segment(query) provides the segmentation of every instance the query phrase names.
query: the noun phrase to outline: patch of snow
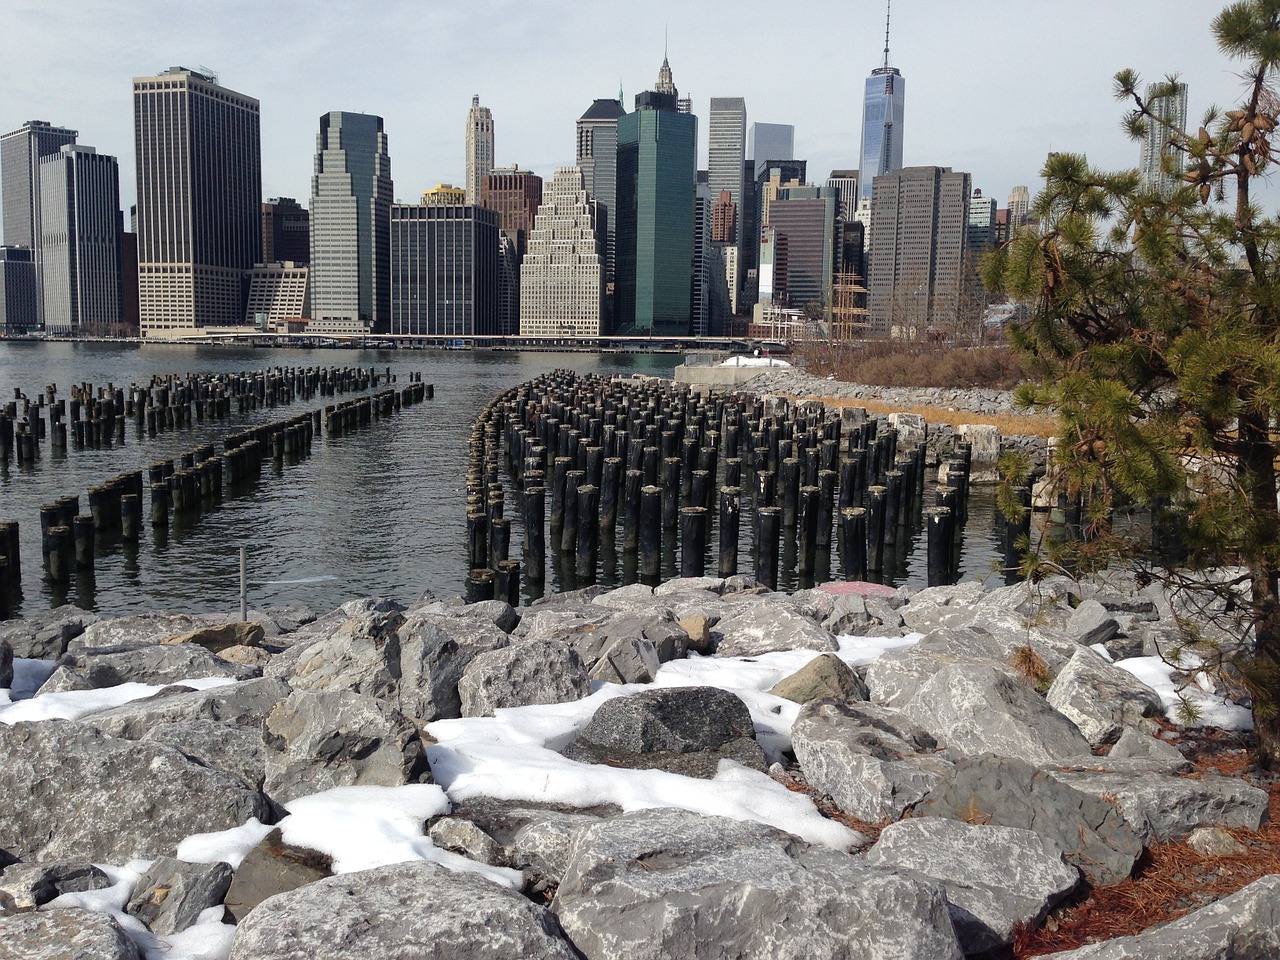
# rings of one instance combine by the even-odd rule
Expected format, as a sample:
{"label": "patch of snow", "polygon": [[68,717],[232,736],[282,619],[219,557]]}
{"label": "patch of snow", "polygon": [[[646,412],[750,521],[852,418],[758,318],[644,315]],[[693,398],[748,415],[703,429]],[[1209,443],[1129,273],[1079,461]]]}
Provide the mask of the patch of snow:
{"label": "patch of snow", "polygon": [[764,357],[739,355],[727,359],[718,364],[719,367],[769,367],[792,368],[793,366],[790,362],[774,357]]}
{"label": "patch of snow", "polygon": [[[124,683],[117,686],[91,690],[54,693],[0,705],[0,722],[10,724],[25,721],[56,719],[76,720],[88,715],[151,696],[170,685],[153,685],[138,683]],[[210,677],[184,680],[181,685],[201,690],[234,683],[234,679],[223,677]]]}
{"label": "patch of snow", "polygon": [[1157,692],[1165,708],[1166,717],[1172,722],[1180,724],[1186,723],[1179,709],[1184,698],[1199,711],[1198,726],[1215,726],[1226,730],[1247,731],[1253,728],[1252,714],[1248,708],[1230,702],[1216,692],[1212,681],[1202,672],[1197,674],[1195,685],[1179,689],[1173,678],[1176,668],[1159,657],[1137,657],[1117,661],[1116,665],[1126,670]]}

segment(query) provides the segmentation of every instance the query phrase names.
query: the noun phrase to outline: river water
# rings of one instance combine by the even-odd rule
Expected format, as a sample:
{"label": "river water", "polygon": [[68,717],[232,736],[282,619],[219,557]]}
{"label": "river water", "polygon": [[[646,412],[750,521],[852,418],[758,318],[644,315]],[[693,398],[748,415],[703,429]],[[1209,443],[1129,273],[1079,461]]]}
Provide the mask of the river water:
{"label": "river water", "polygon": [[[469,431],[481,408],[504,389],[558,367],[609,375],[652,374],[670,376],[678,358],[672,355],[441,351],[258,349],[242,347],[0,341],[0,403],[12,399],[16,389],[33,398],[50,383],[66,398],[72,383],[125,386],[148,382],[153,375],[238,373],[278,367],[374,367],[384,376],[388,367],[402,388],[415,373],[434,386],[434,398],[338,438],[315,437],[310,456],[279,471],[267,459],[262,480],[248,496],[224,498],[193,521],[171,523],[166,533],[146,525],[136,547],[107,539],[98,543],[94,574],[76,573],[67,589],[46,580],[40,556],[39,506],[65,495],[78,495],[87,514],[87,489],[123,472],[179,455],[250,425],[283,419],[351,397],[315,398],[161,432],[150,438],[129,420],[125,444],[53,453],[46,438],[35,464],[0,463],[0,518],[20,521],[24,594],[12,613],[27,616],[66,602],[113,615],[150,610],[231,611],[239,602],[239,547],[246,547],[249,605],[300,604],[322,612],[358,596],[386,596],[409,602],[428,590],[440,595],[462,593],[466,574],[464,479]],[[960,571],[964,579],[989,575],[994,554],[991,498],[980,491],[972,500]],[[903,551],[888,581],[924,585],[926,559],[918,534]],[[617,584],[634,577],[627,560],[602,549],[600,583]],[[549,556],[547,590],[576,586]],[[749,572],[750,517],[743,515],[742,571]],[[779,587],[797,587],[784,544]],[[510,555],[519,558],[521,535],[514,528]],[[669,552],[666,574],[675,575],[675,555]]]}

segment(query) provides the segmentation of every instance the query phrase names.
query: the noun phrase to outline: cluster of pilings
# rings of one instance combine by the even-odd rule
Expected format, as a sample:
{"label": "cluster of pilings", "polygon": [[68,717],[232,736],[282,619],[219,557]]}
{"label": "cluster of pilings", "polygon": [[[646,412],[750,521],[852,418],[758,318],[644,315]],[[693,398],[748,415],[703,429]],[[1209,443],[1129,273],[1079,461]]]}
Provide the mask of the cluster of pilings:
{"label": "cluster of pilings", "polygon": [[633,559],[637,579],[657,583],[667,556],[679,549],[679,575],[704,576],[714,535],[719,540],[714,570],[723,577],[738,573],[743,510],[750,512],[749,563],[758,582],[776,590],[780,549],[785,542],[801,583],[830,570],[833,539],[843,578],[884,580],[922,528],[928,532],[929,584],[954,583],[971,479],[972,451],[965,441],[943,445],[940,456],[929,459],[928,428],[922,417],[900,414],[890,422],[868,416],[864,408],[827,408],[820,402],[792,403],[780,397],[704,396],[667,381],[609,380],[559,370],[502,393],[481,412],[471,435],[467,490],[468,598],[518,597],[519,564],[509,557],[512,521],[505,517],[505,474],[514,478],[524,536],[523,577],[532,586],[545,579],[548,540],[563,564],[570,555],[576,583],[594,583],[602,541]]}
{"label": "cluster of pilings", "polygon": [[145,384],[95,386],[86,382],[72,386],[69,399],[57,397],[57,385],[49,385],[32,400],[15,387],[14,400],[0,409],[0,462],[15,458],[18,465],[34,464],[39,458],[41,442],[48,436],[51,449],[59,451],[105,447],[126,442],[126,423],[134,420],[138,436],[149,436],[207,420],[220,420],[300,399],[365,391],[395,380],[389,367],[381,375],[375,368],[335,367],[276,367],[261,371],[209,375],[193,374],[155,376]]}
{"label": "cluster of pilings", "polygon": [[[297,463],[310,455],[314,436],[323,430],[330,437],[343,435],[434,396],[433,385],[422,382],[421,374],[412,374],[409,385],[323,407],[291,418],[249,428],[223,437],[223,454],[217,455],[213,444],[202,445],[172,460],[153,461],[145,472],[140,470],[122,474],[88,490],[89,513],[81,515],[79,496],[65,496],[40,508],[41,543],[46,575],[53,584],[66,585],[75,571],[92,575],[96,549],[106,542],[137,543],[143,524],[144,492],[149,491],[149,526],[166,530],[171,523],[191,523],[225,496],[239,496],[261,479],[264,465],[269,458],[279,468]],[[0,521],[0,620],[8,616],[21,593],[18,521]]]}

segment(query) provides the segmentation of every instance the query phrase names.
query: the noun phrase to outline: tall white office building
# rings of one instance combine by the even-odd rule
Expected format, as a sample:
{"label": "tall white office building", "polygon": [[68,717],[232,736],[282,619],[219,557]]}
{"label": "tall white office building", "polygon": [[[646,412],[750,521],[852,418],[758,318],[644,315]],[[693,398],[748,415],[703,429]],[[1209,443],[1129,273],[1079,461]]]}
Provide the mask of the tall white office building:
{"label": "tall white office building", "polygon": [[1145,93],[1148,106],[1157,119],[1148,119],[1146,133],[1142,145],[1140,169],[1144,186],[1169,194],[1181,183],[1177,173],[1170,173],[1165,170],[1165,158],[1176,156],[1170,144],[1171,137],[1184,131],[1187,125],[1188,89],[1185,83],[1176,83],[1170,92],[1157,96],[1159,88],[1168,88],[1167,84],[1148,84]]}
{"label": "tall white office building", "polygon": [[467,119],[466,142],[465,200],[467,204],[479,204],[481,182],[495,167],[494,124],[490,108],[480,106],[479,95],[474,95]]}
{"label": "tall white office building", "polygon": [[575,166],[556,169],[550,184],[545,188],[520,270],[520,336],[598,336],[601,332],[604,280],[604,244],[597,228],[595,204],[589,200],[581,170]]}
{"label": "tall white office building", "polygon": [[742,240],[743,220],[742,216],[746,130],[746,117],[745,100],[739,97],[725,98],[712,97],[710,103],[708,177],[710,196],[714,199],[727,191],[737,213],[734,243],[739,246]]}

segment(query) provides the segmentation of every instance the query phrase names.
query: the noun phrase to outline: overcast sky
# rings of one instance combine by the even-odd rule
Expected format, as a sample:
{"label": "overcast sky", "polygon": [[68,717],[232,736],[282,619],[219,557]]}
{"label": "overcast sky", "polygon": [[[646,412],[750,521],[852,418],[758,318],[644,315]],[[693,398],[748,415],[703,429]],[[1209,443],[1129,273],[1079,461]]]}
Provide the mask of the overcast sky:
{"label": "overcast sky", "polygon": [[[750,122],[794,123],[797,156],[808,160],[810,181],[824,181],[832,168],[857,167],[864,78],[884,57],[884,0],[810,0],[782,5],[751,0],[455,0],[380,0],[358,3],[335,0],[4,0],[0,4],[0,129],[38,118],[80,130],[80,142],[119,157],[124,208],[134,197],[131,79],[177,65],[212,68],[223,85],[261,100],[263,195],[308,198],[318,116],[335,109],[375,113],[385,118],[397,198],[409,203],[437,182],[463,183],[465,120],[473,93],[494,112],[497,164],[519,164],[550,179],[555,167],[574,162],[574,123],[594,98],[616,96],[621,82],[628,110],[636,93],[653,86],[663,57],[664,29],[675,83],[700,118],[700,166],[706,166],[706,119],[711,96],[743,96]],[[1112,168],[1137,166],[1139,150],[1119,129],[1123,108],[1112,99],[1111,78],[1118,69],[1131,66],[1151,81],[1175,71],[1189,84],[1192,126],[1211,103],[1228,104],[1241,90],[1238,67],[1218,54],[1209,31],[1216,0],[894,0],[890,59],[906,79],[904,162],[970,171],[974,185],[1004,204],[1017,183],[1037,189],[1038,171],[1050,150],[1085,152],[1093,163]]]}

